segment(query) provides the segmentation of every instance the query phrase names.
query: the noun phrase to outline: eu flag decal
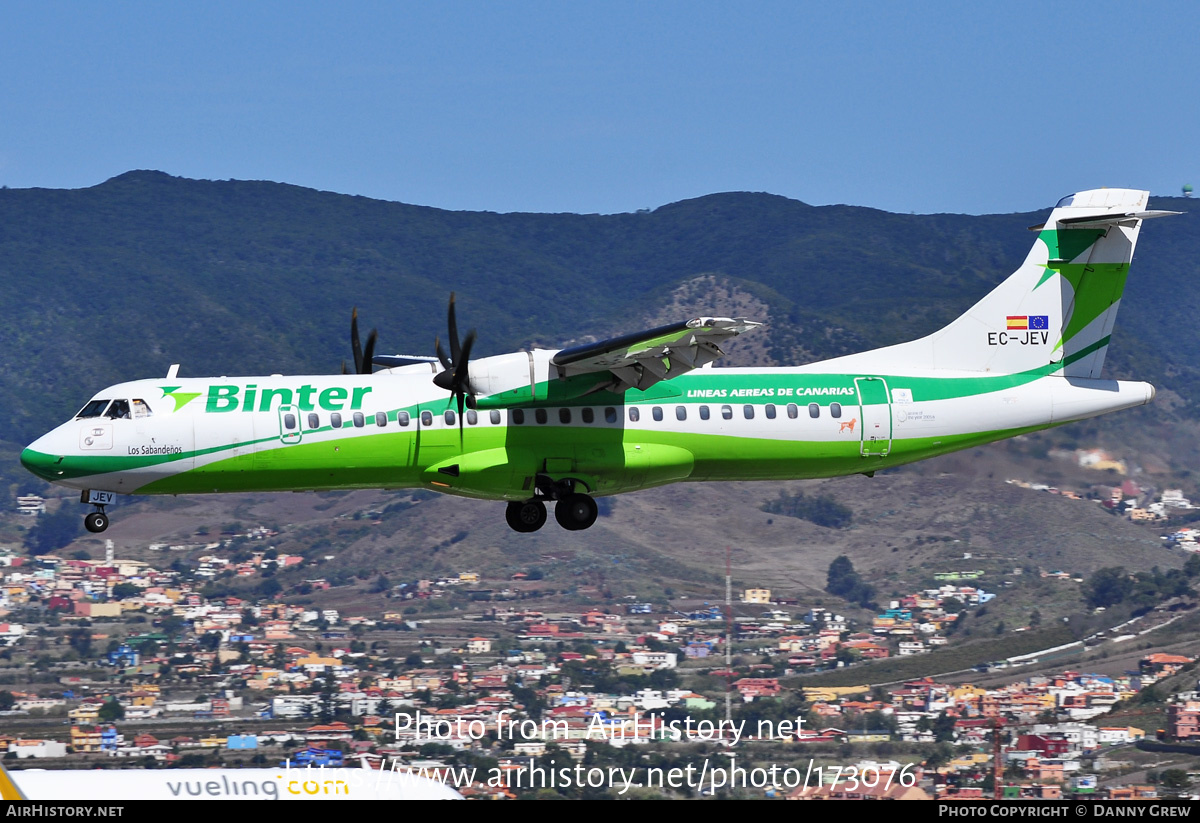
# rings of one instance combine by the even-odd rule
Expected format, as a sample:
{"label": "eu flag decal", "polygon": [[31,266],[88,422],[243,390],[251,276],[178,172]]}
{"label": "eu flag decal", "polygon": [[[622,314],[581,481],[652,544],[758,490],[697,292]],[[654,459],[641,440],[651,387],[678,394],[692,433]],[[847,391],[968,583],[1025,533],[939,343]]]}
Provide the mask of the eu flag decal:
{"label": "eu flag decal", "polygon": [[1028,328],[1031,330],[1048,330],[1048,316],[1028,316]]}

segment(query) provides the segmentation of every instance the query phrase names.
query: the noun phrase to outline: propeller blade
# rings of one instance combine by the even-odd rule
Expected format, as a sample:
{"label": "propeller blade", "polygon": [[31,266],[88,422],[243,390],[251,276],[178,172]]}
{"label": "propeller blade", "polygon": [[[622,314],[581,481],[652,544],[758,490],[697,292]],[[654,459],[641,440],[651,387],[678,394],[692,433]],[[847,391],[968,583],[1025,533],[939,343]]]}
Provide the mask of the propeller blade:
{"label": "propeller blade", "polygon": [[466,337],[461,353],[460,359],[456,362],[454,374],[454,379],[456,387],[460,390],[470,392],[469,383],[469,358],[471,349],[476,338],[476,334],[475,330],[471,330]]}
{"label": "propeller blade", "polygon": [[373,360],[374,350],[377,339],[377,331],[372,329],[367,338],[366,344],[361,354],[362,359],[359,368],[359,374],[371,374],[373,370]]}
{"label": "propeller blade", "polygon": [[341,374],[343,375],[347,374],[346,363],[344,359],[341,364]]}
{"label": "propeller blade", "polygon": [[444,370],[450,371],[454,368],[451,362],[447,357],[444,350],[441,345],[440,341],[440,337],[435,337],[435,352]]}
{"label": "propeller blade", "polygon": [[454,395],[457,410],[460,433],[460,449],[464,439],[464,407],[475,408],[475,400],[469,378],[469,366],[470,354],[477,335],[474,329],[470,330],[465,339],[460,341],[457,326],[455,293],[451,293],[449,302],[447,319],[450,353],[449,358],[441,345],[440,336],[435,339],[435,351],[443,370],[433,377],[434,384]]}
{"label": "propeller blade", "polygon": [[363,355],[359,334],[357,320],[357,309],[355,306],[352,311],[351,334],[351,339],[355,373],[362,373]]}
{"label": "propeller blade", "polygon": [[450,297],[448,313],[449,344],[450,346],[450,359],[453,364],[457,365],[460,360],[461,349],[457,329],[455,303],[455,293],[452,292]]}

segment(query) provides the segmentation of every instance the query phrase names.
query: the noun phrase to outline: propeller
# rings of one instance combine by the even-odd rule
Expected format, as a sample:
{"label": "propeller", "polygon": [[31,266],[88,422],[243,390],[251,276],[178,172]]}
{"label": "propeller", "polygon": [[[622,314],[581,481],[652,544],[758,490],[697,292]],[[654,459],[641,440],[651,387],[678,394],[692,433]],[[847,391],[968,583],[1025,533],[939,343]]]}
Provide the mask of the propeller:
{"label": "propeller", "polygon": [[[368,335],[365,347],[360,344],[360,340],[357,319],[357,311],[356,307],[352,310],[351,331],[351,340],[355,374],[370,374],[372,370],[375,344],[377,339],[377,331],[373,328]],[[348,374],[346,364],[343,359],[341,370],[341,374]]]}
{"label": "propeller", "polygon": [[451,353],[447,356],[439,337],[435,339],[435,352],[444,370],[433,377],[433,382],[440,388],[452,392],[456,400],[460,432],[460,446],[463,438],[463,414],[464,406],[474,408],[474,393],[470,384],[469,373],[469,361],[470,353],[476,338],[475,330],[470,331],[460,343],[456,319],[455,296],[453,292],[450,297],[448,313],[448,340]]}

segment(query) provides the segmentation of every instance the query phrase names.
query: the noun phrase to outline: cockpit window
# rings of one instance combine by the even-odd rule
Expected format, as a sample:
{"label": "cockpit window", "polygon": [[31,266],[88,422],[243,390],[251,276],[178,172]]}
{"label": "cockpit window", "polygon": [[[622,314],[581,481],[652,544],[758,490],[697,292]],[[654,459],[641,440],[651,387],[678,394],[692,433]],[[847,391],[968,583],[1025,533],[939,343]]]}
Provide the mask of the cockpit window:
{"label": "cockpit window", "polygon": [[76,419],[91,418],[100,417],[111,401],[107,399],[96,399],[89,402],[84,406],[76,416]]}
{"label": "cockpit window", "polygon": [[134,418],[143,418],[151,416],[152,412],[149,406],[143,399],[132,399],[132,409]]}
{"label": "cockpit window", "polygon": [[131,417],[129,400],[119,399],[121,400],[114,400],[109,407],[105,417],[112,419],[128,419]]}

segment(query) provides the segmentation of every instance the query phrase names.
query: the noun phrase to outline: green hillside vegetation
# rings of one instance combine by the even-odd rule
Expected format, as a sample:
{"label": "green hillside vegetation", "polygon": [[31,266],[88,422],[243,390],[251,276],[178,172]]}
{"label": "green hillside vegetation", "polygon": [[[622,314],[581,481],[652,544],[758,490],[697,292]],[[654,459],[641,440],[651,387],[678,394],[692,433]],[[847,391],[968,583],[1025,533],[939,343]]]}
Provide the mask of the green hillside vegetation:
{"label": "green hillside vegetation", "polygon": [[1200,565],[1195,554],[1188,559],[1183,570],[1171,569],[1165,572],[1155,567],[1149,572],[1130,574],[1122,567],[1107,567],[1099,569],[1090,576],[1084,586],[1084,597],[1089,606],[1095,608],[1110,608],[1127,602],[1135,608],[1147,609],[1158,603],[1176,597],[1195,596],[1189,581],[1200,573]]}
{"label": "green hillside vegetation", "polygon": [[802,491],[788,492],[780,490],[778,497],[763,504],[761,508],[764,512],[784,515],[806,520],[820,526],[831,528],[849,528],[853,518],[853,511],[828,495],[807,495]]}
{"label": "green hillside vegetation", "polygon": [[[382,352],[430,353],[443,324],[448,293],[458,292],[461,319],[479,329],[479,356],[533,344],[553,346],[628,329],[666,306],[671,291],[704,273],[718,275],[769,306],[771,326],[758,332],[775,363],[825,357],[922,335],[955,317],[1018,265],[1034,237],[1023,229],[1044,219],[1045,212],[1005,215],[899,215],[848,206],[815,207],[769,194],[726,193],[670,204],[644,214],[593,215],[453,212],[262,182],[191,180],[138,170],[83,190],[0,189],[0,340],[5,356],[0,378],[0,439],[23,443],[76,410],[93,391],[120,380],[164,374],[169,363],[182,362],[182,375],[335,372],[348,354],[347,331],[350,307],[359,305],[365,326],[380,328]],[[1152,223],[1146,230],[1113,344],[1114,371],[1164,383],[1182,394],[1189,414],[1200,397],[1197,380],[1200,345],[1188,331],[1200,298],[1191,287],[1200,255],[1200,231],[1191,215]],[[1159,198],[1154,208],[1184,208],[1182,201]]]}
{"label": "green hillside vegetation", "polygon": [[874,589],[863,581],[855,570],[852,562],[846,555],[840,555],[830,564],[827,575],[826,591],[849,602],[856,603],[864,608],[871,609],[876,607],[873,598],[875,593]]}

